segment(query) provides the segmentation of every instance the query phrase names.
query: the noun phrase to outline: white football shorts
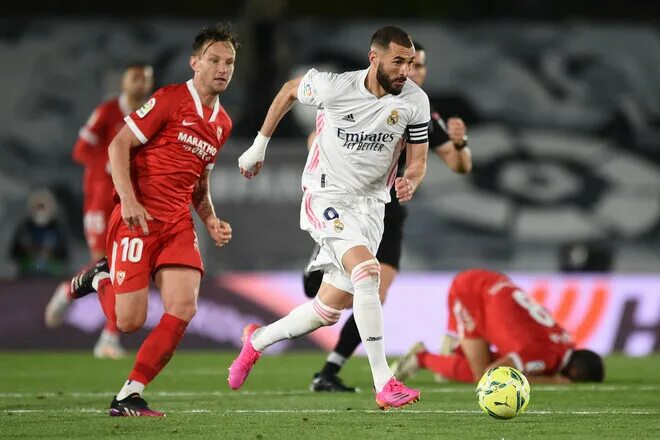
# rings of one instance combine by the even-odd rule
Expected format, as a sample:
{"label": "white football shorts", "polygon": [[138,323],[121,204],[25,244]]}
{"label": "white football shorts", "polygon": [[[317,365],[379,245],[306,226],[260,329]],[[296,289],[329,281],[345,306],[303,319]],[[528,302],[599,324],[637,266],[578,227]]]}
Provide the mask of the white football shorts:
{"label": "white football shorts", "polygon": [[348,195],[341,196],[322,194],[314,194],[309,191],[305,191],[301,205],[300,218],[300,229],[307,231],[320,246],[320,251],[315,259],[309,263],[307,271],[324,270],[323,281],[339,289],[352,294],[353,288],[350,278],[350,274],[346,274],[341,262],[344,254],[351,248],[362,245],[366,246],[375,257],[383,234],[385,204],[373,198]]}

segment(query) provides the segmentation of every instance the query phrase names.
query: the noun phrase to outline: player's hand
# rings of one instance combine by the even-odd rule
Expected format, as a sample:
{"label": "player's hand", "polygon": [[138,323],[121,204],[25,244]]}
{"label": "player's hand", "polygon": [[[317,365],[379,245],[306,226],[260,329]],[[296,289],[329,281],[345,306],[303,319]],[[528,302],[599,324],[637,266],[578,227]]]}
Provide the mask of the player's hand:
{"label": "player's hand", "polygon": [[466,132],[467,130],[466,126],[464,122],[461,118],[452,117],[447,120],[447,133],[450,139],[457,148],[460,148],[464,147],[467,140]]}
{"label": "player's hand", "polygon": [[206,221],[206,226],[209,233],[216,244],[216,246],[221,247],[229,243],[232,237],[232,230],[230,224],[214,216],[210,216]]}
{"label": "player's hand", "polygon": [[124,222],[131,231],[136,230],[138,226],[141,228],[144,235],[148,235],[149,231],[147,222],[154,219],[147,211],[142,204],[141,204],[134,198],[121,201],[121,206],[122,218]]}
{"label": "player's hand", "polygon": [[239,159],[239,169],[241,174],[248,179],[251,179],[255,177],[259,172],[263,166],[263,162],[258,162],[251,168],[248,169],[251,171],[249,171],[240,166],[240,157]]}
{"label": "player's hand", "polygon": [[404,203],[410,200],[414,193],[415,189],[412,183],[408,178],[402,177],[397,177],[395,181],[395,186],[396,196],[400,203]]}
{"label": "player's hand", "polygon": [[263,166],[267,145],[270,138],[264,136],[260,133],[258,133],[252,145],[238,159],[239,170],[244,177],[251,179],[257,175]]}

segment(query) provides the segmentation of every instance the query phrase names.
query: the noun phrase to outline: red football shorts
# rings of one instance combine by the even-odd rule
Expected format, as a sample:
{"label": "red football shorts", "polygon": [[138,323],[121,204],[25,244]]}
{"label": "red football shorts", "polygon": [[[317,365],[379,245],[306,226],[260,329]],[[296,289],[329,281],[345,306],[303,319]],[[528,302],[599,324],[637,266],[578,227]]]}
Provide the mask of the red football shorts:
{"label": "red football shorts", "polygon": [[148,287],[150,278],[163,266],[182,266],[197,269],[203,274],[204,270],[199,250],[199,246],[192,219],[189,215],[176,223],[167,223],[157,220],[148,221],[149,234],[144,236],[142,230],[139,226],[132,231],[125,225],[121,216],[121,207],[117,204],[110,218],[107,240],[107,248],[112,251],[108,256],[114,292],[118,294],[132,292]]}

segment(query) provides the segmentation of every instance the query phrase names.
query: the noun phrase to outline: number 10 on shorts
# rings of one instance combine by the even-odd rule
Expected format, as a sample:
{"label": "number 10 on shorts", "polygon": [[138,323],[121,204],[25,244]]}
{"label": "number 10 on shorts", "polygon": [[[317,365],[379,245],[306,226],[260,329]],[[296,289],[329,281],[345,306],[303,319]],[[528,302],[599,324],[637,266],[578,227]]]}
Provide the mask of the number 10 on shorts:
{"label": "number 10 on shorts", "polygon": [[[124,262],[128,261],[134,263],[141,261],[144,244],[142,238],[137,238],[123,237],[120,243],[121,249],[121,261]],[[112,254],[114,258],[117,254],[117,250],[118,244],[114,241],[113,246]]]}

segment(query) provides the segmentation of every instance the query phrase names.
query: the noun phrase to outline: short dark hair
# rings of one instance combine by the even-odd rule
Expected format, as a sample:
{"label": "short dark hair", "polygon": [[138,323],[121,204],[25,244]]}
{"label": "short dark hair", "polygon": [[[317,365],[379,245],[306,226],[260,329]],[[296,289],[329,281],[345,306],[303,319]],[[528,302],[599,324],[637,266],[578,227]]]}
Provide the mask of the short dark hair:
{"label": "short dark hair", "polygon": [[573,382],[603,382],[605,373],[603,361],[600,355],[590,350],[586,350],[582,349],[573,351],[565,368],[560,373],[568,378]]}
{"label": "short dark hair", "polygon": [[240,45],[236,37],[232,32],[231,27],[231,23],[227,22],[219,23],[203,26],[195,37],[192,47],[193,51],[193,54],[197,55],[207,42],[225,42],[231,44],[236,51]]}
{"label": "short dark hair", "polygon": [[386,26],[377,30],[373,35],[371,39],[371,46],[375,46],[384,49],[388,49],[391,42],[409,48],[413,46],[413,41],[409,34],[400,28],[393,26]]}
{"label": "short dark hair", "polygon": [[413,40],[414,48],[415,46],[416,51],[424,51],[425,49],[422,45],[422,44],[415,40]]}

